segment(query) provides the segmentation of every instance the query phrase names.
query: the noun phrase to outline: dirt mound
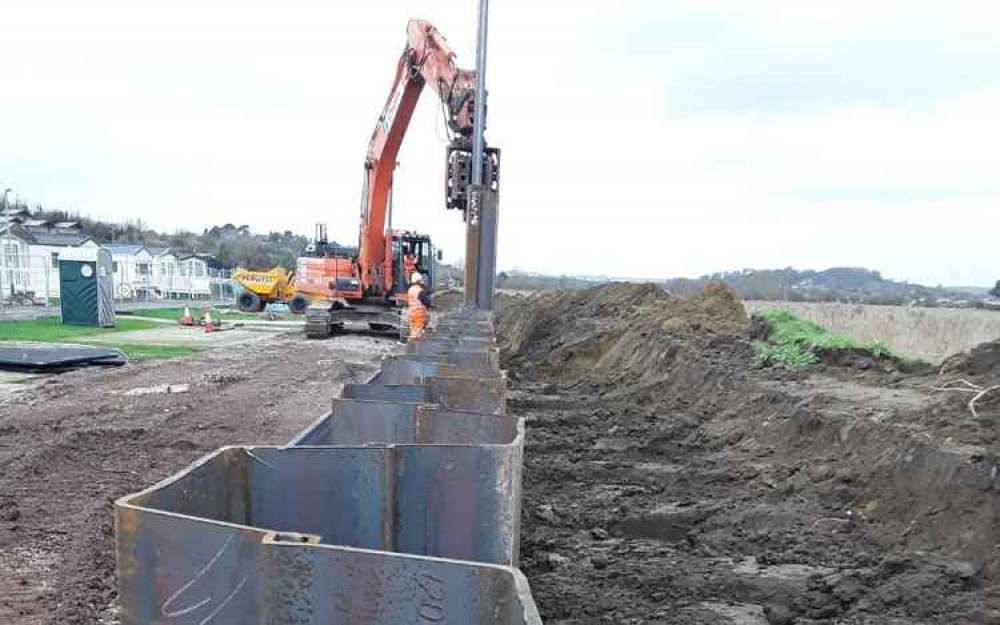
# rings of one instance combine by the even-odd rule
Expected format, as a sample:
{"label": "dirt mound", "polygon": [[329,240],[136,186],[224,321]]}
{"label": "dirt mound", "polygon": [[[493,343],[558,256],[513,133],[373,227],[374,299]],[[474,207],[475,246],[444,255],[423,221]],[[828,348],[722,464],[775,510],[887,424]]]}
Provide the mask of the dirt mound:
{"label": "dirt mound", "polygon": [[1000,339],[981,344],[966,352],[954,355],[945,360],[941,369],[943,373],[962,373],[970,375],[993,375],[1000,376]]}
{"label": "dirt mound", "polygon": [[534,355],[542,344],[558,344],[566,339],[571,332],[591,333],[609,325],[616,325],[634,315],[638,308],[669,297],[665,292],[654,285],[622,284],[615,283],[578,291],[557,291],[537,293],[503,308],[499,315],[499,332],[502,337],[504,349],[514,357]]}
{"label": "dirt mound", "polygon": [[515,373],[539,373],[563,382],[586,381],[594,385],[648,382],[659,376],[686,351],[693,349],[704,351],[705,345],[744,340],[747,333],[747,319],[742,301],[722,284],[712,284],[692,298],[674,298],[654,284],[610,284],[584,290],[543,293],[511,305],[501,313],[499,331],[508,367]]}
{"label": "dirt mound", "polygon": [[724,334],[745,337],[748,331],[748,324],[744,303],[735,293],[722,283],[710,283],[701,293],[689,298],[672,298],[658,316],[675,329],[680,324],[686,329],[693,332],[705,332],[713,334]]}

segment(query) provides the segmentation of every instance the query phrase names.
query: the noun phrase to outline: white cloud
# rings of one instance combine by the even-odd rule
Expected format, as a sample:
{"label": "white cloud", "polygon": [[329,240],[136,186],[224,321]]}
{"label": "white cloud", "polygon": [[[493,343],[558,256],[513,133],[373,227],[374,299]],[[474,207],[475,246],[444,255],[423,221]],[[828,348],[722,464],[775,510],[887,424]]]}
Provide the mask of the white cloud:
{"label": "white cloud", "polygon": [[[863,3],[594,1],[567,3],[494,2],[490,45],[490,139],[503,149],[500,265],[557,271],[655,277],[754,266],[868,265],[900,279],[987,284],[996,279],[997,199],[1000,85],[993,69],[1000,50],[992,31],[1000,12],[995,3],[869,2]],[[474,49],[475,2],[379,0],[362,3],[185,1],[88,2],[15,0],[5,3],[0,60],[0,180],[29,199],[111,218],[138,218],[162,228],[196,228],[227,221],[309,233],[316,222],[328,222],[333,236],[349,242],[356,237],[364,151],[404,42],[407,17],[434,21],[469,67]],[[430,232],[452,259],[463,250],[461,219],[442,208],[443,144],[437,105],[429,92],[415,115],[396,179],[396,225]]]}

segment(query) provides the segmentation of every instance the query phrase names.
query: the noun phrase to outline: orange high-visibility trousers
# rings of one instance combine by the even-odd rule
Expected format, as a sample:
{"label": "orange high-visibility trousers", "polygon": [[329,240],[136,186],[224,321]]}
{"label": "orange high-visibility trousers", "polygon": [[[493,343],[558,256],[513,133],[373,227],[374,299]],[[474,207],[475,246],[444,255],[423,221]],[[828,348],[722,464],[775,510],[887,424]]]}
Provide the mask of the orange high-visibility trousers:
{"label": "orange high-visibility trousers", "polygon": [[419,297],[423,289],[420,285],[412,285],[408,291],[408,308],[409,306],[408,319],[410,328],[409,341],[419,340],[422,338],[428,322],[428,311],[426,306],[421,302]]}
{"label": "orange high-visibility trousers", "polygon": [[410,333],[408,340],[413,341],[422,339],[428,320],[428,314],[426,308],[420,309],[411,309],[409,316]]}

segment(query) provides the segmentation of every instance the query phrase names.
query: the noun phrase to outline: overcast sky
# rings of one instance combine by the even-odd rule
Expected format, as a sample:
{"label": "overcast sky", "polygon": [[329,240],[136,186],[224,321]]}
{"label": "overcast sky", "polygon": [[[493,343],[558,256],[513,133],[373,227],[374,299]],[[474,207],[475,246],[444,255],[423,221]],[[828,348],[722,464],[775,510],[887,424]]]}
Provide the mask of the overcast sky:
{"label": "overcast sky", "polygon": [[[494,0],[491,12],[489,141],[502,149],[500,267],[636,277],[665,277],[741,268],[868,266],[895,278],[934,284],[988,285],[1000,277],[1000,36],[1000,2],[677,0],[558,1]],[[232,222],[263,230],[311,232],[316,222],[327,222],[334,239],[356,241],[365,148],[390,85],[409,17],[429,19],[449,38],[462,66],[473,66],[476,0],[267,1],[179,0],[5,0],[0,6],[0,186],[11,186],[22,199],[111,219],[138,219],[168,231]],[[428,231],[452,260],[463,253],[461,218],[443,208],[444,132],[433,93],[427,90],[400,155],[394,225]]]}

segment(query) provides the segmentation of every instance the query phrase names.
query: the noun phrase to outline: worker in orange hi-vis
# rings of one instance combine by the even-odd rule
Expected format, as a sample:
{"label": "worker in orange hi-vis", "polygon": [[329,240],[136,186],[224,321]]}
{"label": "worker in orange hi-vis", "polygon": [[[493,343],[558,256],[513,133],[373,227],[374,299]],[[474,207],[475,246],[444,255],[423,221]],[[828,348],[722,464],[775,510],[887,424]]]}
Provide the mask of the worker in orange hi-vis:
{"label": "worker in orange hi-vis", "polygon": [[428,320],[429,295],[424,283],[424,278],[419,272],[414,272],[410,278],[411,285],[408,290],[409,324],[410,328],[409,341],[420,340],[423,336]]}
{"label": "worker in orange hi-vis", "polygon": [[418,266],[417,257],[411,253],[407,252],[404,256],[404,275],[409,276],[413,276],[411,275],[418,272]]}

